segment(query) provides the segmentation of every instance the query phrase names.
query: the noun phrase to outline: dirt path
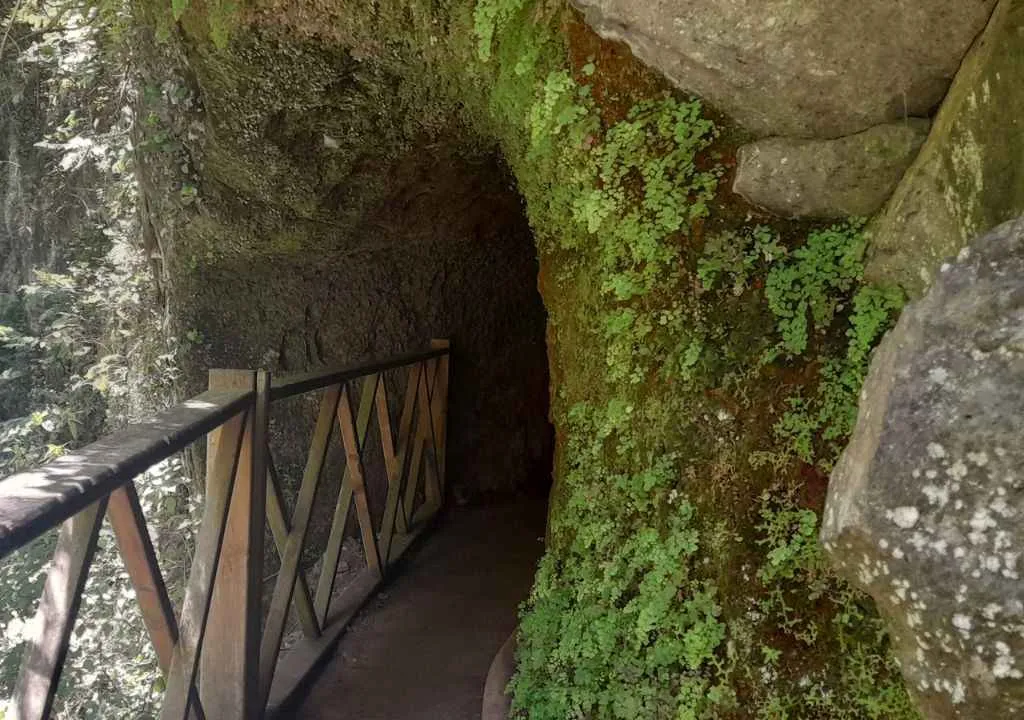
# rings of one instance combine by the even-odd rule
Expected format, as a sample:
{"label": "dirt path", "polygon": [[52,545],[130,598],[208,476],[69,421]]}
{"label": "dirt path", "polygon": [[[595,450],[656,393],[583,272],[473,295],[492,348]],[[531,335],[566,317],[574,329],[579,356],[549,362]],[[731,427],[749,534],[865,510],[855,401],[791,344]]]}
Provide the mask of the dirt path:
{"label": "dirt path", "polygon": [[308,720],[480,720],[483,687],[491,660],[515,626],[517,606],[528,594],[536,562],[542,551],[544,505],[535,501],[453,509],[401,567],[395,579],[363,611],[341,641],[336,654],[293,717]]}

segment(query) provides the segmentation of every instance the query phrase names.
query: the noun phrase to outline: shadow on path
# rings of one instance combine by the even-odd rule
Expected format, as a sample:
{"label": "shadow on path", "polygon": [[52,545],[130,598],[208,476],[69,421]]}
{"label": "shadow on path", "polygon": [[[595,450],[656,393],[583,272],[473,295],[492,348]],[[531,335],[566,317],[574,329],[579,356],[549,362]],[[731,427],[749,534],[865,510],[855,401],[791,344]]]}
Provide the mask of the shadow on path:
{"label": "shadow on path", "polygon": [[292,717],[307,720],[479,720],[485,679],[492,659],[516,625],[517,607],[529,594],[536,562],[543,550],[545,507],[543,502],[521,501],[514,503],[452,509],[399,567],[396,577],[364,609],[341,640],[336,653]]}

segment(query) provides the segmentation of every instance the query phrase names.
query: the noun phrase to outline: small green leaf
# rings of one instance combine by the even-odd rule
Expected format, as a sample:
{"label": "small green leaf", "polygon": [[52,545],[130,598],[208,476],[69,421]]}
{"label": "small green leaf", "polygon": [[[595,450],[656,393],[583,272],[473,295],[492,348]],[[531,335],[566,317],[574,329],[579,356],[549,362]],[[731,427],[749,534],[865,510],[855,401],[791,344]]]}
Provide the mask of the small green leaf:
{"label": "small green leaf", "polygon": [[175,21],[178,21],[189,7],[190,0],[171,0],[172,6],[172,14]]}

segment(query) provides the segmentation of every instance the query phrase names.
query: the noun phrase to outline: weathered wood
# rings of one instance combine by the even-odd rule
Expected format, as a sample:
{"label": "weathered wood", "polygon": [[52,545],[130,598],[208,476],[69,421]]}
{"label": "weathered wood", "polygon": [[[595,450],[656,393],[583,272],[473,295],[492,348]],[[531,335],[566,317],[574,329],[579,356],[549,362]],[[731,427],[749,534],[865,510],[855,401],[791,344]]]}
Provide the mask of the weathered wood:
{"label": "weathered wood", "polygon": [[325,370],[277,377],[272,384],[271,397],[273,401],[340,384],[363,377],[434,358],[447,354],[448,349],[436,348],[429,350],[398,355],[386,359]]}
{"label": "weathered wood", "polygon": [[433,406],[431,400],[432,389],[436,383],[438,364],[436,360],[427,361],[426,380],[420,390],[419,404],[423,410],[420,416],[420,426],[419,431],[423,437],[424,454],[430,457],[424,468],[424,483],[425,503],[431,507],[440,507],[441,503],[440,485],[437,461],[437,446],[434,428]]}
{"label": "weathered wood", "polygon": [[[280,482],[270,449],[267,446],[267,467],[268,471],[266,492],[267,496],[267,518],[280,557],[284,556],[291,528],[291,524],[285,513],[285,502],[280,489]],[[314,638],[320,635],[320,626],[315,613],[309,587],[305,575],[300,571],[297,575],[296,586],[295,607],[304,635],[308,638]]]}
{"label": "weathered wood", "polygon": [[52,566],[48,570],[42,596],[33,626],[34,632],[26,650],[14,691],[13,706],[16,720],[43,720],[49,717],[63,668],[87,576],[94,554],[107,502],[104,498],[66,521],[60,529]]}
{"label": "weathered wood", "polygon": [[365,474],[351,406],[350,393],[346,389],[338,408],[339,427],[347,458],[346,473],[351,479],[354,501],[362,539],[367,566],[378,574],[382,574],[379,554],[372,516],[369,508],[365,480]]}
{"label": "weathered wood", "polygon": [[[450,355],[446,354],[436,359],[437,371],[437,378],[431,390],[431,403],[437,468],[441,497],[446,491],[446,450]],[[432,348],[449,350],[450,346],[450,341],[446,339],[434,339],[430,342]]]}
{"label": "weathered wood", "polygon": [[[238,414],[212,433],[208,441],[206,492],[204,510],[184,599],[179,626],[179,641],[175,651],[167,681],[164,703],[159,720],[184,720],[189,704],[188,689],[195,683],[198,667],[199,653],[203,645],[220,557],[247,416],[247,412]],[[218,717],[207,707],[205,695],[202,701],[211,718]]]}
{"label": "weathered wood", "polygon": [[0,482],[0,559],[104,497],[156,463],[176,453],[245,407],[251,400],[251,392],[207,392],[143,422],[131,425],[79,450],[69,453],[38,469],[13,475]]}
{"label": "weathered wood", "polygon": [[[178,638],[178,625],[157,559],[134,483],[130,482],[112,493],[108,501],[107,516],[115,535],[123,562],[132,584],[144,623],[157,656],[158,663],[166,679],[169,672]],[[190,688],[192,720],[206,720],[197,690],[194,685]]]}
{"label": "weathered wood", "polygon": [[270,690],[289,609],[294,591],[302,550],[308,530],[313,504],[325,461],[341,390],[340,386],[333,386],[325,390],[320,405],[319,413],[293,516],[293,526],[281,559],[281,565],[277,576],[260,649],[260,688],[261,706],[265,706]]}
{"label": "weathered wood", "polygon": [[415,403],[421,370],[421,365],[417,364],[409,368],[399,425],[397,450],[394,444],[390,416],[390,410],[385,385],[378,401],[378,420],[381,430],[382,448],[388,474],[388,489],[380,534],[380,547],[381,559],[386,569],[390,563],[390,550],[395,530],[401,533],[408,531],[404,508],[401,499]]}
{"label": "weathered wood", "polygon": [[149,534],[134,484],[130,483],[111,493],[107,510],[108,519],[116,537],[122,559],[134,589],[141,614],[157,656],[162,671],[166,674],[170,667],[174,648],[177,642],[177,624],[172,606]]}
{"label": "weathered wood", "polygon": [[[435,361],[426,361],[422,375],[422,379],[417,389],[417,427],[413,444],[413,452],[408,476],[409,482],[406,488],[405,505],[406,516],[411,518],[416,510],[415,503],[422,470],[424,493],[424,505],[430,507],[432,512],[441,506],[441,496],[435,454],[430,454],[430,447],[434,447],[433,426],[429,387],[436,374],[437,367]],[[425,463],[424,455],[432,455]]]}
{"label": "weathered wood", "polygon": [[[219,559],[200,662],[200,694],[205,711],[213,718],[228,720],[249,720],[256,717],[258,670],[258,647],[261,611],[266,469],[264,459],[268,413],[268,379],[266,373],[241,370],[212,370],[209,375],[210,390],[252,389],[255,393],[255,400],[244,429]],[[217,453],[215,436],[211,435],[210,454]],[[211,477],[208,482],[223,482],[226,478]]]}
{"label": "weathered wood", "polygon": [[[316,615],[322,626],[329,611],[342,546],[345,534],[349,512],[354,493],[354,486],[352,481],[351,462],[346,462],[338,498],[332,520],[330,533],[325,549],[314,604]],[[378,387],[380,376],[374,375],[364,379],[362,386],[357,426],[359,454],[361,455],[368,429],[374,400]]]}

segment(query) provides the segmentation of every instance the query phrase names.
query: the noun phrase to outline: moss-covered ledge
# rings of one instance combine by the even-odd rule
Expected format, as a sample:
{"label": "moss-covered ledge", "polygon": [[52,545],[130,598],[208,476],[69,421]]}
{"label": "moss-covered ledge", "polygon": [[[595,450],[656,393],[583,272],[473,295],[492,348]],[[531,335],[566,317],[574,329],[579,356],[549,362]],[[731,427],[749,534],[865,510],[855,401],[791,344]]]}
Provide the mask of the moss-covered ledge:
{"label": "moss-covered ledge", "polygon": [[204,107],[202,143],[193,143],[200,201],[184,229],[175,271],[185,275],[233,253],[312,253],[356,238],[366,209],[386,190],[389,169],[407,152],[444,140],[472,156],[499,147],[525,200],[540,259],[540,287],[549,316],[548,345],[557,451],[548,548],[523,615],[514,700],[528,718],[914,718],[871,604],[827,570],[816,539],[829,469],[851,426],[868,355],[901,303],[899,293],[864,284],[862,220],[825,226],[780,221],[750,207],[728,191],[737,146],[748,137],[710,107],[673,91],[619,46],[600,40],[561,2],[510,0],[251,3],[229,14],[195,2],[174,22],[170,8],[144,0],[188,58]]}

